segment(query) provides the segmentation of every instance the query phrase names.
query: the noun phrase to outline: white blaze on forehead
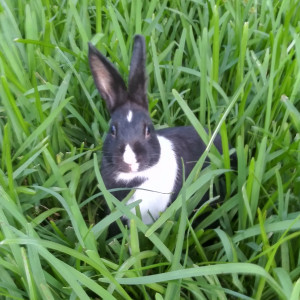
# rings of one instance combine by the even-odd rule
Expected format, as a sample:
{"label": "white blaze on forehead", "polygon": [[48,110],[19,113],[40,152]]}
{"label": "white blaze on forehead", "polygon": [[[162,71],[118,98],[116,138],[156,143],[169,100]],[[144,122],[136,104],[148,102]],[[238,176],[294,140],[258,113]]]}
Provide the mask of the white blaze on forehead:
{"label": "white blaze on forehead", "polygon": [[132,118],[133,115],[131,110],[130,109],[127,115],[127,121],[130,122],[131,122]]}
{"label": "white blaze on forehead", "polygon": [[137,162],[135,154],[130,146],[130,145],[127,144],[125,148],[124,155],[123,153],[123,158],[124,162],[130,165],[132,165],[136,163]]}

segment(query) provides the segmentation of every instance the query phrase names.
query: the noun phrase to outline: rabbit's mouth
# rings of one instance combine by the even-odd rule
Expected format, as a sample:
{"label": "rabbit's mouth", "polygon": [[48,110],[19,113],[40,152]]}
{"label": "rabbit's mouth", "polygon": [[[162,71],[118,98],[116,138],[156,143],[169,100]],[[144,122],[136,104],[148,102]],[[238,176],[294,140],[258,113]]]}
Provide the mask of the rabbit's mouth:
{"label": "rabbit's mouth", "polygon": [[136,155],[130,146],[130,145],[127,144],[125,148],[125,150],[123,154],[123,161],[127,172],[134,172],[138,171],[139,167],[139,163],[137,161]]}
{"label": "rabbit's mouth", "polygon": [[139,168],[139,163],[132,163],[134,164],[129,164],[128,166],[130,171],[128,172],[137,172]]}
{"label": "rabbit's mouth", "polygon": [[123,161],[120,167],[119,171],[123,173],[134,173],[139,171],[140,164],[136,162],[137,163],[133,163],[129,164],[124,162]]}

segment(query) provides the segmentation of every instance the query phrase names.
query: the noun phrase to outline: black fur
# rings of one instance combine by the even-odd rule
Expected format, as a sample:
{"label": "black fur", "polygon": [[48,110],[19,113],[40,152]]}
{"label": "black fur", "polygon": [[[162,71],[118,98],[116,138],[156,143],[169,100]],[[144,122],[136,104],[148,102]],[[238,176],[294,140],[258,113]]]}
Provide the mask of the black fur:
{"label": "black fur", "polygon": [[[177,179],[175,187],[173,196],[171,198],[171,202],[175,200],[182,186],[182,176],[183,172],[182,167],[182,159],[184,163],[185,174],[186,178],[190,173],[202,154],[203,154],[206,148],[205,144],[196,131],[193,126],[187,126],[185,127],[177,127],[162,129],[157,131],[157,134],[165,137],[172,141],[174,146],[177,158],[178,170]],[[214,144],[221,154],[222,152],[222,148],[221,139],[219,135],[215,138]],[[208,166],[210,162],[206,161],[203,166],[204,167]]]}

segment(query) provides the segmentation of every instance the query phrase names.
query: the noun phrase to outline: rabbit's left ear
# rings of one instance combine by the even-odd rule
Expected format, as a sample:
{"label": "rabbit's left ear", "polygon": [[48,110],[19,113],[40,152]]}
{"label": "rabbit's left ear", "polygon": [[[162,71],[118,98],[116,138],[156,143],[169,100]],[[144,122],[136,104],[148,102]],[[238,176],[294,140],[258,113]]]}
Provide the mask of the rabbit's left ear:
{"label": "rabbit's left ear", "polygon": [[134,39],[133,51],[132,56],[130,67],[129,79],[128,86],[129,97],[130,101],[137,103],[143,107],[148,110],[147,88],[146,63],[145,38],[141,35],[136,35]]}
{"label": "rabbit's left ear", "polygon": [[98,90],[105,101],[110,112],[111,113],[117,108],[122,106],[127,100],[127,93],[125,84],[119,72],[115,68],[112,63],[105,58],[90,42],[89,45],[89,62],[94,81]]}

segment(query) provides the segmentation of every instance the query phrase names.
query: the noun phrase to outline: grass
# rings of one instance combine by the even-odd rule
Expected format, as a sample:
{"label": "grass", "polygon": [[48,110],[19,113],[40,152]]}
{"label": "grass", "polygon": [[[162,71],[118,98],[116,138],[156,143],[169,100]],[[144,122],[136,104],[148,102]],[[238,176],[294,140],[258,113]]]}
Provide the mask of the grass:
{"label": "grass", "polygon": [[[300,296],[300,137],[300,26],[300,1],[156,1],[51,1],[47,0],[13,1],[0,0],[0,274],[0,294],[2,299],[262,299],[298,300]],[[99,171],[102,144],[109,118],[107,111],[95,88],[87,63],[87,42],[91,41],[116,64],[123,75],[127,76],[133,37],[137,33],[143,33],[147,41],[150,113],[157,128],[192,124],[208,144],[207,150],[186,182],[179,196],[152,226],[145,225],[130,210],[136,203],[128,207],[114,198],[105,188]],[[217,198],[211,184],[225,172],[227,197],[215,207],[201,206],[195,213],[203,218],[196,224],[194,209],[207,190],[211,197],[207,204]],[[115,220],[121,228],[122,234],[113,238],[106,238],[106,229]],[[220,156],[212,147],[213,138],[218,132],[222,136],[224,155]],[[232,145],[238,159],[236,171],[230,171],[228,143]],[[124,228],[118,219],[124,214],[131,218],[131,229]],[[212,158],[213,166],[199,172],[207,154]],[[202,128],[209,128],[208,139]],[[111,209],[110,214],[105,213],[106,204]]]}

